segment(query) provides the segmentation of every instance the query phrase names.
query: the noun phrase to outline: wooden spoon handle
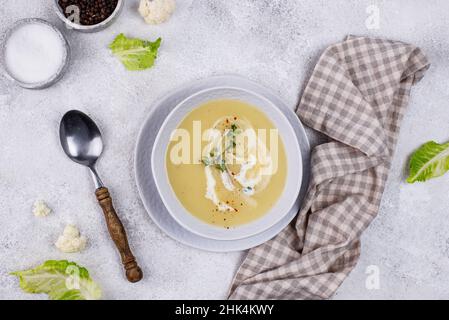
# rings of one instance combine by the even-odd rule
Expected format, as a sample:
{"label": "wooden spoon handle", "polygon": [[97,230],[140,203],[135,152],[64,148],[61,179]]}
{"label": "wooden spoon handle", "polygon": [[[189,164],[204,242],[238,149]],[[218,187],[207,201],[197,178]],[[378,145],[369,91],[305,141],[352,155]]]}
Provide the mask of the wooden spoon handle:
{"label": "wooden spoon handle", "polygon": [[143,276],[143,274],[134,257],[129,246],[126,233],[122,223],[116,213],[108,189],[104,187],[99,187],[95,193],[98,201],[103,210],[109,232],[111,237],[120,253],[122,262],[126,271],[126,276],[129,282],[137,282],[141,280]]}

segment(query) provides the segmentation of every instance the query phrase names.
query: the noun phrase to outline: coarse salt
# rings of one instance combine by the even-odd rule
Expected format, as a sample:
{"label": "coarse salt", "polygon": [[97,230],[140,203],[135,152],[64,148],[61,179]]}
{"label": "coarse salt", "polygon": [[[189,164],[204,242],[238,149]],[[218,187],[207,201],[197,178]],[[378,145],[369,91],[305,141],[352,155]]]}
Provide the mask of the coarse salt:
{"label": "coarse salt", "polygon": [[7,40],[5,48],[5,61],[8,72],[18,81],[28,84],[36,84],[46,82],[52,79],[60,70],[64,62],[66,51],[63,41],[57,31],[50,26],[43,23],[35,22],[31,22],[20,26],[11,33]]}

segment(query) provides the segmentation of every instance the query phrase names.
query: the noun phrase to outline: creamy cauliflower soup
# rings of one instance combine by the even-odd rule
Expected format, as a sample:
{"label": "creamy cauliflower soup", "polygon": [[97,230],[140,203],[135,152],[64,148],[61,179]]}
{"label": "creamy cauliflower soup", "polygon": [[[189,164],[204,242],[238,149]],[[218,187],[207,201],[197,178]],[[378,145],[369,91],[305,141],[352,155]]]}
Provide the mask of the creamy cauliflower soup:
{"label": "creamy cauliflower soup", "polygon": [[275,127],[265,114],[249,104],[236,100],[213,100],[198,107],[189,113],[181,122],[176,130],[172,133],[166,156],[166,164],[168,176],[172,189],[183,206],[195,217],[207,223],[218,226],[228,228],[252,222],[267,213],[279,199],[284,189],[287,171],[286,157],[283,143]]}

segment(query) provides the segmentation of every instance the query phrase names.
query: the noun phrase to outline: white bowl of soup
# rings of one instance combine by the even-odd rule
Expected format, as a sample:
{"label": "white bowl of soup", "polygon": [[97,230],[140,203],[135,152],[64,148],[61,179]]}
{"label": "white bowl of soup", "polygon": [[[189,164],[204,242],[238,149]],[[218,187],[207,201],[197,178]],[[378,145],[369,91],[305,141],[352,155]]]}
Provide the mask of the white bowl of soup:
{"label": "white bowl of soup", "polygon": [[299,145],[293,129],[286,117],[270,100],[253,92],[237,88],[225,87],[217,87],[198,92],[179,103],[167,117],[157,135],[152,152],[151,165],[157,188],[166,207],[175,220],[186,229],[201,236],[218,240],[236,240],[255,235],[268,229],[277,223],[289,212],[298,196],[302,180],[302,161]]}

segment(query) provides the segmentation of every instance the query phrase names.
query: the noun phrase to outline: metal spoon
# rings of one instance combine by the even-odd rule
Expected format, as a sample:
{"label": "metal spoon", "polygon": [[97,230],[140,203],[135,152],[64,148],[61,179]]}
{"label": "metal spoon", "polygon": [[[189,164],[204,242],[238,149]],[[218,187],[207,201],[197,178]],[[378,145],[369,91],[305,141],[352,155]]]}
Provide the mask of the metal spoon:
{"label": "metal spoon", "polygon": [[63,117],[60,124],[60,139],[62,147],[69,158],[74,161],[89,168],[95,184],[96,190],[95,194],[98,201],[103,210],[109,232],[117,248],[120,253],[122,262],[126,271],[126,277],[131,282],[136,282],[142,279],[143,274],[132,253],[129,246],[125,230],[114,209],[108,189],[104,186],[95,168],[95,165],[103,150],[103,143],[101,134],[99,129],[92,119],[85,114],[77,110],[73,110],[66,113]]}

